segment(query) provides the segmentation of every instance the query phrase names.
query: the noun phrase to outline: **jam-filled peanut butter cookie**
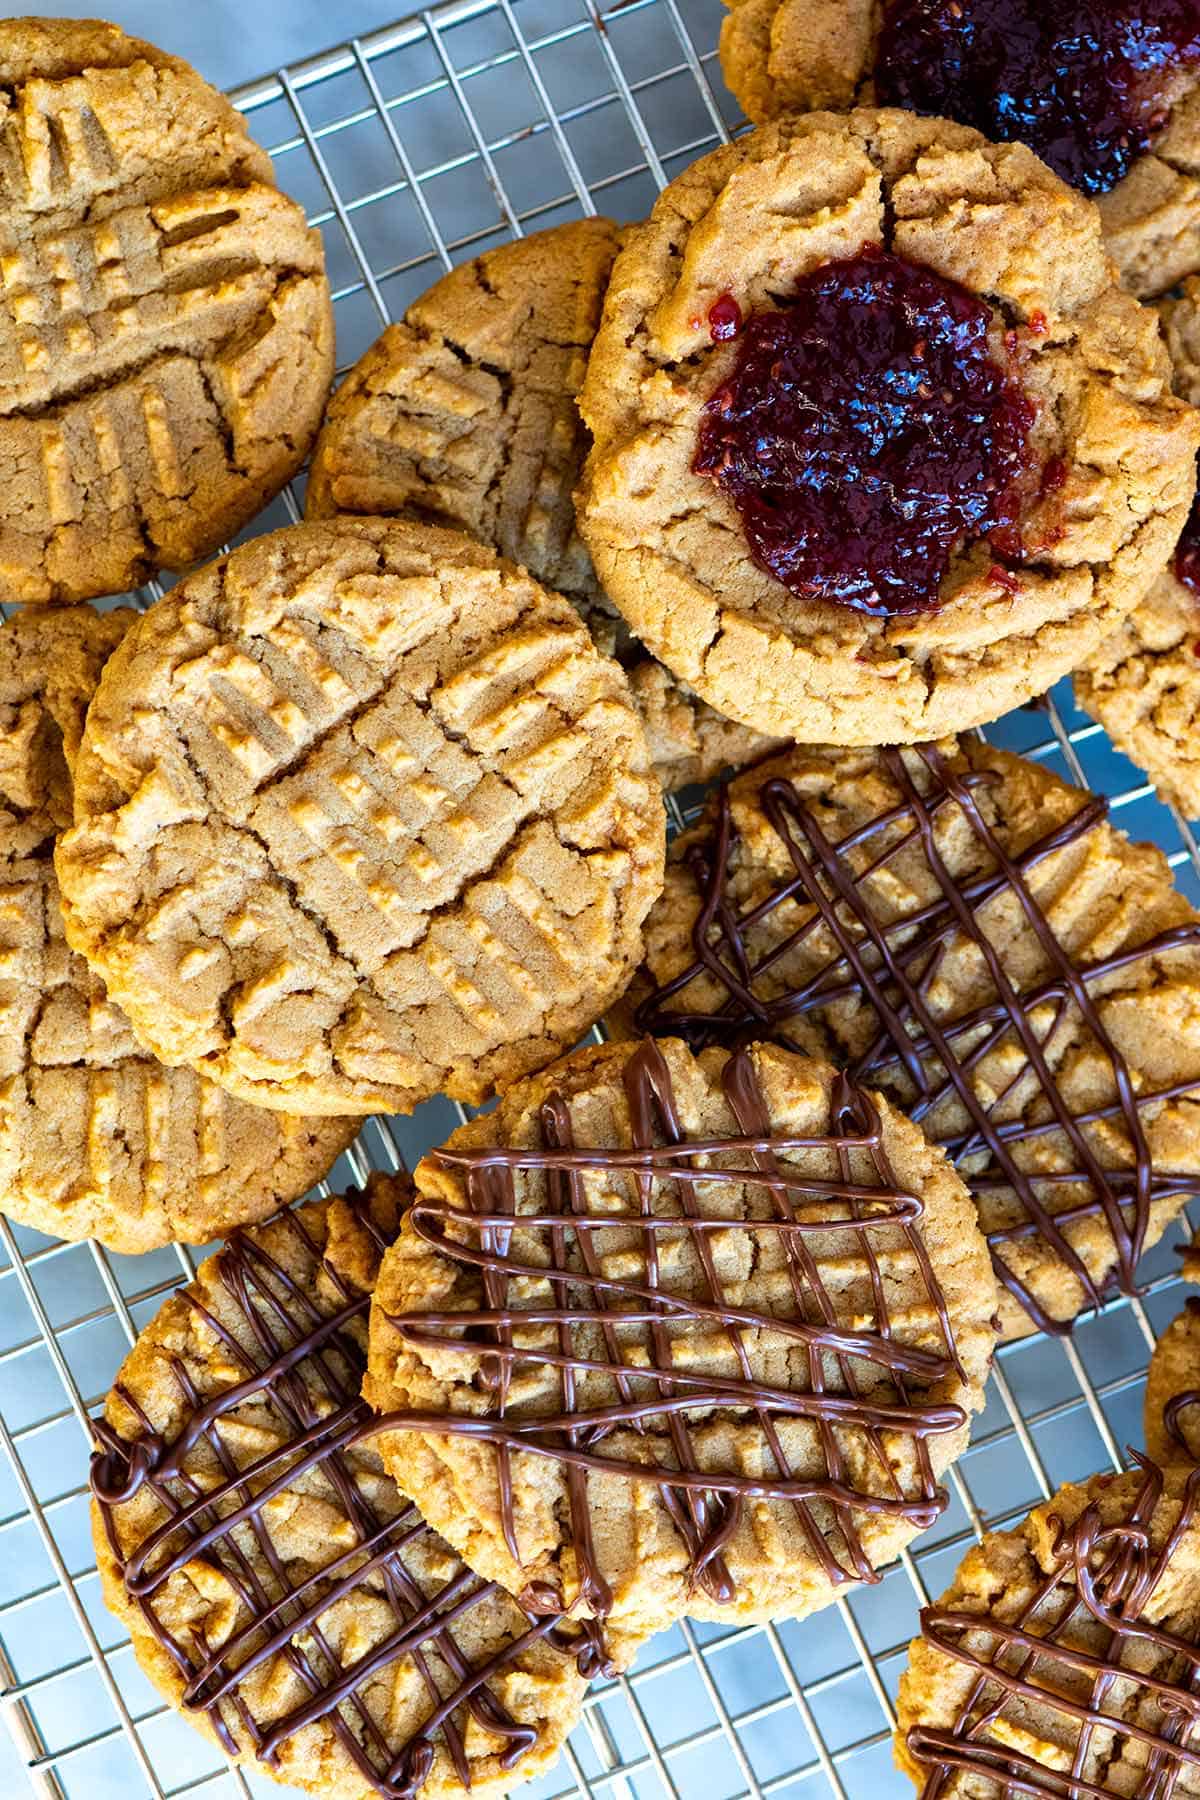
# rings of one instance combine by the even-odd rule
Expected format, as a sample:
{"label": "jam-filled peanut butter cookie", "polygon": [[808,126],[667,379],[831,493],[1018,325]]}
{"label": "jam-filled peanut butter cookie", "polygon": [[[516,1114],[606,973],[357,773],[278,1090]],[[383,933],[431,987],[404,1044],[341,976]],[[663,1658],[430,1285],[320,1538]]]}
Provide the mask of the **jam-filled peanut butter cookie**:
{"label": "jam-filled peanut butter cookie", "polygon": [[579,522],[605,590],[655,657],[718,710],[762,732],[809,742],[872,744],[918,741],[986,722],[1050,687],[1111,635],[1165,567],[1191,505],[1199,419],[1174,395],[1155,317],[1118,286],[1095,209],[1020,144],[993,145],[968,128],[889,109],[782,118],[700,159],[673,181],[618,255],[580,401],[593,441],[579,495]]}

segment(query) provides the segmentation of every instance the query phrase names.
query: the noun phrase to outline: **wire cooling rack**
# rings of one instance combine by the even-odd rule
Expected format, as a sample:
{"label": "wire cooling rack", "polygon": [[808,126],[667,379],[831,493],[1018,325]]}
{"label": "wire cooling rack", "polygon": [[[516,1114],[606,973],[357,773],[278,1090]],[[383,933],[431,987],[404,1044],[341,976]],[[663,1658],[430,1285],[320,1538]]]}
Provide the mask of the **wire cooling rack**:
{"label": "wire cooling rack", "polygon": [[[598,210],[629,220],[647,212],[658,186],[739,124],[715,63],[720,0],[457,0],[267,77],[233,96],[274,158],[280,181],[325,232],[343,369],[446,267],[509,237]],[[1188,1234],[1180,1228],[1144,1260],[1145,1298],[1114,1300],[1063,1341],[1037,1337],[1001,1351],[971,1446],[950,1477],[948,1511],[880,1581],[803,1624],[726,1629],[686,1623],[650,1642],[629,1677],[593,1688],[583,1722],[554,1773],[525,1791],[532,1800],[728,1800],[745,1795],[793,1800],[910,1800],[911,1787],[891,1766],[892,1700],[920,1603],[941,1591],[975,1534],[1014,1519],[1065,1481],[1121,1464],[1125,1443],[1140,1441],[1141,1394],[1149,1344],[1183,1302],[1173,1248]],[[196,1264],[182,1247],[129,1259],[12,1227],[0,1220],[0,1705],[16,1754],[0,1732],[0,1795],[30,1790],[47,1800],[279,1794],[267,1778],[235,1771],[161,1701],[137,1669],[127,1638],[102,1606],[90,1545],[86,1493],[87,1427],[135,1333]],[[1162,845],[1190,899],[1200,900],[1200,858],[1190,827],[1163,807],[1099,729],[1073,710],[1065,685],[1048,705],[1011,715],[988,735],[1110,795],[1117,823]],[[371,1121],[330,1179],[334,1187],[443,1139],[457,1110],[437,1100],[409,1120]],[[298,495],[284,494],[255,529],[299,517]],[[672,805],[678,827],[695,809]]]}

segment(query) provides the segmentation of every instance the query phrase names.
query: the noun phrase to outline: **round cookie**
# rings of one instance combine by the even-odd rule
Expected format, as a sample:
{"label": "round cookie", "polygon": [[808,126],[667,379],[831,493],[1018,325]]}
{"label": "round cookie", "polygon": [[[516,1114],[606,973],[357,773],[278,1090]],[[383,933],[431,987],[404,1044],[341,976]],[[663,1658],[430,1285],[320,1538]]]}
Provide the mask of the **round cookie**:
{"label": "round cookie", "polygon": [[[1094,211],[1020,145],[992,146],[966,128],[889,110],[782,119],[699,160],[669,186],[619,254],[580,402],[594,441],[579,495],[581,527],[606,590],[652,653],[715,708],[763,732],[811,741],[874,743],[919,740],[993,719],[1077,666],[1134,607],[1165,565],[1192,500],[1197,419],[1169,393],[1169,367],[1151,316],[1117,288]],[[825,527],[819,548],[840,566],[798,568],[788,584],[755,558],[717,443],[747,390],[746,361],[772,330],[790,331],[823,280],[832,336],[812,357],[794,427],[775,424],[768,477],[826,518],[835,504],[847,513],[844,532]],[[891,278],[940,294],[939,354],[957,376],[958,315],[970,321],[971,363],[963,362],[961,391],[917,379],[928,338],[907,342],[893,382],[886,359],[871,377],[871,411],[861,418],[848,358],[878,356],[879,335],[857,329],[876,301],[838,305],[838,283],[853,264],[856,294]],[[990,421],[971,425],[971,512],[1005,518],[1004,529],[948,542],[933,594],[894,602],[872,580],[877,550],[892,541],[901,512],[914,534],[924,530],[923,481],[936,475],[950,511],[960,485],[952,451],[962,418]],[[828,432],[851,434],[863,467],[835,481],[847,451]],[[885,324],[903,338],[908,316],[902,293],[892,299]],[[993,492],[1001,423],[1011,484]],[[904,456],[904,506],[893,500],[892,454]],[[968,380],[992,383],[992,398],[977,416]],[[834,382],[840,411],[820,405],[812,383]],[[898,438],[887,423],[892,387],[907,425]],[[821,492],[785,477],[795,458]],[[778,496],[768,484],[758,517],[770,523]],[[869,507],[870,536],[848,522],[860,504]],[[937,460],[921,455],[938,422]],[[841,561],[855,598],[842,602]]]}
{"label": "round cookie", "polygon": [[381,336],[345,379],[330,404],[310,467],[306,506],[309,520],[347,513],[421,518],[462,529],[572,599],[600,648],[625,662],[647,730],[655,771],[666,790],[710,778],[723,767],[753,761],[774,743],[713,711],[643,653],[601,588],[576,528],[573,497],[587,446],[576,402],[621,233],[609,219],[574,221],[499,247],[447,273]]}
{"label": "round cookie", "polygon": [[83,733],[85,713],[106,661],[136,617],[128,608],[102,613],[79,607],[19,615],[0,627],[0,1123],[0,1208],[15,1221],[65,1239],[95,1237],[121,1253],[146,1251],[173,1240],[204,1243],[236,1224],[262,1218],[321,1179],[354,1135],[356,1120],[300,1118],[243,1105],[187,1069],[162,1067],[140,1047],[120,1009],[107,999],[103,984],[65,944],[53,858],[55,834],[71,822],[71,764]]}
{"label": "round cookie", "polygon": [[315,1203],[236,1236],[163,1306],[126,1358],[95,1429],[99,1445],[92,1463],[93,1533],[104,1599],[130,1632],[138,1664],[168,1701],[238,1762],[308,1791],[347,1800],[382,1794],[450,1800],[464,1791],[494,1800],[551,1765],[580,1713],[585,1671],[601,1662],[595,1638],[557,1619],[533,1616],[469,1572],[396,1490],[369,1441],[370,1414],[360,1396],[370,1289],[408,1193],[407,1182],[374,1176],[367,1192]]}
{"label": "round cookie", "polygon": [[1132,842],[1106,822],[1106,802],[1013,755],[967,739],[908,751],[796,748],[736,778],[712,797],[706,819],[672,844],[663,895],[646,924],[647,965],[628,996],[637,1030],[732,1046],[751,1034],[835,1057],[856,1080],[881,1088],[948,1151],[975,1198],[1001,1286],[1001,1336],[1066,1330],[1079,1312],[1115,1289],[1136,1292],[1135,1263],[1200,1186],[1200,918],[1176,890],[1161,852]]}
{"label": "round cookie", "polygon": [[621,233],[612,220],[588,217],[501,246],[444,274],[363,356],[333,396],[313,455],[304,510],[310,520],[342,513],[417,518],[465,531],[575,602],[605,652],[629,642],[619,615],[606,600],[577,531],[572,496],[585,449],[575,404]]}
{"label": "round cookie", "polygon": [[[1105,727],[1116,746],[1147,773],[1160,796],[1190,818],[1200,816],[1200,504],[1194,503],[1171,563],[1130,616],[1073,677],[1077,704]],[[1173,368],[1175,393],[1194,407],[1200,402],[1200,280],[1184,282],[1182,294],[1159,307]]]}
{"label": "round cookie", "polygon": [[1150,1357],[1144,1400],[1144,1430],[1147,1452],[1154,1461],[1164,1463],[1187,1460],[1200,1463],[1200,1299],[1193,1296],[1159,1338]]}
{"label": "round cookie", "polygon": [[[981,57],[1027,56],[1043,22],[1060,53],[1072,38],[1082,55],[1095,55],[1086,22],[1078,32],[1062,7],[1050,10],[1028,0],[998,8],[989,0],[935,6],[928,0],[725,0],[729,13],[722,26],[719,56],[726,81],[751,120],[760,123],[783,113],[885,102],[961,120],[996,136],[1026,137],[1062,175],[1098,201],[1107,243],[1128,289],[1140,297],[1160,294],[1200,266],[1200,72],[1196,61],[1154,63],[1145,38],[1138,80],[1138,108],[1147,106],[1146,69],[1158,75],[1156,104],[1146,132],[1114,132],[1114,115],[1105,113],[1101,71],[1093,69],[1083,76],[1085,97],[1096,98],[1097,141],[1090,154],[1082,133],[1078,86],[1069,90],[1062,105],[1041,72],[1031,73],[1022,91],[1020,68],[996,68],[1000,99],[992,98],[990,66],[966,111],[954,102],[970,80],[978,45]],[[946,50],[948,84],[936,104],[922,104],[921,74],[914,67],[919,35],[935,60]],[[1152,26],[1164,9],[1146,2],[1124,11]],[[1116,18],[1119,8],[1092,7],[1092,25]],[[961,48],[950,56],[960,29]]]}
{"label": "round cookie", "polygon": [[185,64],[99,21],[7,20],[0,58],[7,170],[0,210],[5,303],[0,308],[0,577],[7,599],[62,602],[134,588],[161,568],[183,568],[243,527],[300,467],[316,433],[333,370],[333,321],[320,237],[307,229],[302,210],[275,189],[269,158],[250,140],[240,115]]}
{"label": "round cookie", "polygon": [[406,1111],[438,1091],[473,1103],[569,1046],[622,990],[641,955],[641,924],[662,883],[664,808],[622,670],[598,653],[570,604],[463,536],[426,525],[347,519],[292,527],[251,542],[184,581],[138,620],[108,668],[88,720],[76,771],[75,828],[62,839],[57,860],[69,941],[100,973],[143,1041],[166,1061],[188,1063],[241,1097],[271,1107],[331,1112]]}
{"label": "round cookie", "polygon": [[495,1111],[470,1122],[417,1168],[417,1200],[383,1266],[372,1307],[367,1397],[381,1414],[379,1443],[387,1468],[475,1569],[516,1593],[533,1592],[636,1633],[665,1627],[681,1613],[721,1621],[799,1617],[827,1604],[849,1583],[866,1581],[947,1504],[938,1479],[967,1443],[969,1413],[979,1409],[994,1341],[995,1289],[968,1197],[940,1154],[889,1104],[818,1063],[766,1045],[694,1059],[681,1042],[584,1049],[506,1092]]}
{"label": "round cookie", "polygon": [[1032,1511],[1016,1530],[991,1532],[964,1559],[950,1588],[921,1614],[922,1635],[912,1643],[897,1702],[896,1761],[926,1800],[1001,1800],[1001,1796],[1079,1794],[1097,1800],[1200,1794],[1194,1729],[1200,1714],[1193,1675],[1200,1653],[1200,1470],[1157,1466],[1140,1458],[1135,1468],[1066,1487]]}

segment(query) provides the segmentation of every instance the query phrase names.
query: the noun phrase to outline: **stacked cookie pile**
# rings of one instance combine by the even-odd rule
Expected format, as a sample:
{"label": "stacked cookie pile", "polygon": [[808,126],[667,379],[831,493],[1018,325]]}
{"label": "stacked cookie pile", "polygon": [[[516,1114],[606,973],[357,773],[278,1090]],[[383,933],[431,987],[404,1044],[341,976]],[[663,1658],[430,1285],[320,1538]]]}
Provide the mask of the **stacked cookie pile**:
{"label": "stacked cookie pile", "polygon": [[[799,1619],[868,1581],[939,1516],[998,1342],[1071,1324],[1136,1279],[1137,1261],[1200,1188],[1200,924],[1158,852],[1124,838],[1099,799],[967,734],[1075,671],[1081,697],[1180,805],[1196,807],[1195,398],[1196,288],[1143,304],[1200,266],[1188,132],[1200,81],[1200,24],[1182,3],[1126,38],[1082,34],[1079,68],[1038,37],[1023,144],[978,99],[1021,71],[977,67],[963,99],[927,6],[737,0],[723,46],[732,85],[764,124],[682,172],[639,226],[589,219],[493,251],[437,282],[329,396],[333,335],[320,249],[232,110],[185,66],[105,25],[4,23],[6,450],[0,569],[20,612],[0,630],[0,853],[5,858],[0,1200],[13,1219],[124,1250],[227,1239],[140,1335],[95,1426],[93,1524],[103,1588],[153,1682],[231,1756],[317,1793],[499,1795],[553,1762],[594,1675],[626,1668],[647,1636],[676,1622]],[[1148,1458],[983,1542],[924,1625],[901,1696],[900,1760],[929,1795],[1199,1793],[1193,1319],[1167,1342],[1152,1388]],[[407,1113],[434,1096],[496,1102],[406,1173],[299,1206],[371,1112]],[[305,521],[205,561],[311,453]],[[696,827],[665,848],[663,792],[732,767]],[[167,569],[183,577],[142,613],[90,604]],[[955,0],[956,70],[1000,0]]]}

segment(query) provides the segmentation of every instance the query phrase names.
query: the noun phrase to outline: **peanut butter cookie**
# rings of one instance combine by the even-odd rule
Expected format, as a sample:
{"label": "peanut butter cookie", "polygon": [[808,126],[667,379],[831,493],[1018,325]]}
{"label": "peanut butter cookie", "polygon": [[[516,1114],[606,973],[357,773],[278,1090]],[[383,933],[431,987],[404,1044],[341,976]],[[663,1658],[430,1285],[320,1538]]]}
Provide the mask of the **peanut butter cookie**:
{"label": "peanut butter cookie", "polygon": [[721,32],[720,61],[728,84],[752,120],[761,122],[784,112],[874,104],[894,105],[974,126],[991,138],[1024,141],[1066,180],[1098,201],[1108,243],[1128,289],[1142,297],[1159,294],[1200,267],[1200,25],[1188,0],[1061,0],[1049,7],[1036,0],[724,0],[730,12]]}
{"label": "peanut butter cookie", "polygon": [[320,239],[295,204],[276,191],[268,156],[254,145],[236,111],[183,63],[99,21],[6,20],[0,56],[5,177],[0,207],[4,302],[0,310],[0,580],[9,599],[37,602],[79,599],[135,587],[161,568],[183,568],[241,528],[300,466],[316,433],[333,369],[333,323]]}
{"label": "peanut butter cookie", "polygon": [[973,1194],[1001,1286],[1001,1335],[1067,1330],[1078,1313],[1114,1290],[1136,1291],[1136,1262],[1200,1186],[1200,919],[1174,886],[1161,852],[1130,841],[1106,821],[1106,802],[1022,759],[968,739],[906,751],[796,748],[736,778],[712,797],[706,820],[672,844],[663,896],[646,923],[647,965],[627,999],[636,1030],[683,1036],[694,1046],[739,1043],[747,1033],[834,1056],[857,1081],[880,1086],[948,1152]]}
{"label": "peanut butter cookie", "polygon": [[370,1290],[409,1190],[404,1182],[375,1176],[367,1192],[316,1203],[235,1236],[161,1309],[124,1362],[100,1420],[92,1468],[93,1532],[104,1598],[130,1632],[137,1661],[161,1693],[235,1761],[316,1794],[362,1800],[374,1795],[450,1800],[466,1791],[493,1800],[550,1766],[579,1715],[586,1674],[599,1665],[595,1632],[525,1611],[470,1573],[395,1489],[369,1439],[370,1414],[360,1397]]}
{"label": "peanut butter cookie", "polygon": [[989,1533],[966,1557],[949,1589],[921,1614],[922,1635],[913,1642],[899,1689],[895,1759],[927,1800],[996,1800],[1012,1795],[1081,1795],[1096,1800],[1200,1794],[1200,1773],[1192,1740],[1200,1709],[1193,1678],[1200,1648],[1200,1470],[1159,1466],[1139,1458],[1138,1467],[1065,1487],[1033,1511],[1016,1530]]}
{"label": "peanut butter cookie", "polygon": [[584,1049],[506,1092],[494,1113],[474,1119],[419,1165],[416,1203],[383,1265],[372,1308],[367,1397],[382,1414],[379,1449],[396,1480],[481,1575],[637,1634],[665,1626],[682,1613],[728,1621],[802,1616],[829,1603],[847,1583],[867,1580],[946,1505],[938,1479],[964,1447],[994,1347],[995,1286],[968,1196],[939,1151],[886,1102],[819,1063],[767,1045],[694,1057],[679,1041]]}
{"label": "peanut butter cookie", "polygon": [[79,747],[85,714],[105,662],[136,617],[128,608],[102,613],[78,607],[20,616],[0,627],[0,956],[0,1208],[15,1221],[68,1240],[94,1237],[122,1253],[145,1251],[172,1240],[204,1243],[236,1224],[260,1219],[322,1178],[354,1135],[357,1121],[333,1118],[307,1119],[246,1106],[185,1068],[164,1068],[140,1047],[121,1009],[107,998],[103,984],[65,943],[52,853],[57,832],[71,823],[71,763]]}
{"label": "peanut butter cookie", "polygon": [[443,275],[366,353],[334,394],[314,452],[306,496],[306,517],[319,520],[341,513],[414,517],[465,531],[575,601],[606,653],[628,638],[619,615],[605,597],[577,531],[572,496],[584,452],[576,401],[621,232],[611,220],[589,217],[504,245]]}
{"label": "peanut butter cookie", "polygon": [[572,599],[600,648],[624,662],[646,723],[656,773],[666,788],[709,778],[727,764],[739,765],[768,752],[773,742],[721,716],[647,657],[602,589],[576,528],[573,495],[587,448],[576,402],[621,233],[611,221],[591,217],[501,246],[443,276],[361,359],[334,396],[313,456],[305,515],[318,520],[340,513],[403,516],[458,527],[528,569],[535,578]]}
{"label": "peanut butter cookie", "polygon": [[[1073,677],[1077,703],[1104,726],[1116,746],[1148,774],[1160,796],[1190,818],[1200,816],[1200,504],[1194,502],[1171,562],[1136,609]],[[1187,281],[1179,298],[1162,302],[1159,310],[1173,367],[1175,392],[1192,406],[1200,404],[1200,280]]]}
{"label": "peanut butter cookie", "polygon": [[622,990],[641,955],[641,924],[662,883],[664,811],[623,671],[597,650],[570,604],[462,535],[419,524],[349,518],[292,527],[254,541],[186,580],[138,620],[107,669],[86,727],[76,772],[75,827],[61,842],[58,864],[69,942],[94,965],[148,1047],[260,1105],[331,1112],[405,1111],[437,1092],[476,1102],[572,1043]]}
{"label": "peanut butter cookie", "polygon": [[1152,316],[1117,287],[1094,209],[1020,145],[991,145],[970,129],[889,110],[784,118],[699,160],[670,185],[618,255],[580,403],[594,440],[580,492],[580,524],[604,587],[653,654],[718,710],[764,733],[807,741],[871,744],[914,741],[993,719],[1079,665],[1136,606],[1165,566],[1191,505],[1199,420],[1170,393],[1170,368]]}
{"label": "peanut butter cookie", "polygon": [[1200,1461],[1200,1298],[1192,1297],[1156,1342],[1148,1369],[1144,1401],[1144,1430],[1147,1453],[1155,1462]]}

